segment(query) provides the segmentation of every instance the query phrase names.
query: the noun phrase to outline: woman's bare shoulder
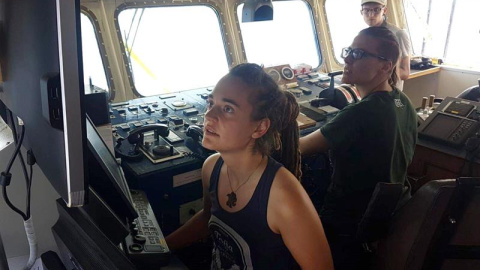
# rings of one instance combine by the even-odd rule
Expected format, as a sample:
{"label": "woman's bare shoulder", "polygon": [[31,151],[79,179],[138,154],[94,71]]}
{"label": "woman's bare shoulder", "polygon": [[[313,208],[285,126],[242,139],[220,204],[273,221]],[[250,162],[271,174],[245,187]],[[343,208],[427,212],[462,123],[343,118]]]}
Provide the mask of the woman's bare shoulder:
{"label": "woman's bare shoulder", "polygon": [[202,178],[204,182],[207,181],[209,181],[211,174],[216,163],[220,157],[220,155],[219,153],[215,153],[208,157],[204,162],[202,168]]}

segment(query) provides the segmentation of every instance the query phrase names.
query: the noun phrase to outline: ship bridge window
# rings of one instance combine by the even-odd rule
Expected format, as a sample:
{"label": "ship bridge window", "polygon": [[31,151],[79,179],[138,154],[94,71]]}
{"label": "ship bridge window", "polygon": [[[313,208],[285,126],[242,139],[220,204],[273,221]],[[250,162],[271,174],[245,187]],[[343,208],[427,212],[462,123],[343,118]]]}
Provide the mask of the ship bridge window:
{"label": "ship bridge window", "polygon": [[352,0],[327,0],[325,3],[325,7],[330,33],[335,60],[344,65],[344,61],[341,57],[342,48],[349,47],[357,33],[368,26],[364,23],[363,17],[360,13],[361,6],[360,5],[360,1],[352,3]]}
{"label": "ship bridge window", "polygon": [[118,16],[118,25],[125,54],[125,59],[134,91],[143,96],[147,96],[192,89],[213,86],[224,75],[228,72],[228,62],[218,15],[211,7],[202,5],[182,6],[130,8],[121,11]]}
{"label": "ship bridge window", "polygon": [[98,40],[96,34],[94,26],[90,17],[81,12],[81,27],[82,43],[82,47],[84,74],[84,83],[86,90],[89,86],[92,90],[98,88],[109,91],[109,85],[107,82],[107,78],[102,58],[100,52],[100,48]]}
{"label": "ship bridge window", "polygon": [[282,64],[289,64],[293,67],[299,64],[305,63],[314,67],[318,67],[321,62],[321,56],[316,34],[311,8],[305,1],[273,1],[274,16],[272,21],[268,21],[248,22],[242,23],[242,15],[243,3],[237,7],[237,14],[242,36],[244,49],[248,62],[272,66]]}
{"label": "ship bridge window", "polygon": [[442,58],[446,64],[453,65],[480,70],[480,55],[478,52],[478,46],[480,43],[480,20],[478,20],[478,10],[480,10],[480,1],[462,0],[430,1],[432,0],[405,0],[404,6],[409,30],[412,42],[414,54],[430,57],[438,58]]}

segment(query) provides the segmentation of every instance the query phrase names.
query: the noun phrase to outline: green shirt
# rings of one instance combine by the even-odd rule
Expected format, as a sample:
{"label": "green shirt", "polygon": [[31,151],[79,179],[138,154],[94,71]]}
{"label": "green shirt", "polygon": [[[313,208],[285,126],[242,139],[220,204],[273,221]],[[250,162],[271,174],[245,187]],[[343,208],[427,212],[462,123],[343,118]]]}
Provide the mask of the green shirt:
{"label": "green shirt", "polygon": [[349,105],[342,110],[327,124],[320,129],[325,138],[331,150],[330,154],[334,169],[332,176],[332,180],[321,211],[322,221],[337,224],[346,228],[354,229],[364,213],[377,182],[405,183],[407,168],[413,157],[417,135],[417,126],[416,113],[410,101],[406,95],[396,89],[390,92],[384,91],[374,92],[366,96],[358,103]]}

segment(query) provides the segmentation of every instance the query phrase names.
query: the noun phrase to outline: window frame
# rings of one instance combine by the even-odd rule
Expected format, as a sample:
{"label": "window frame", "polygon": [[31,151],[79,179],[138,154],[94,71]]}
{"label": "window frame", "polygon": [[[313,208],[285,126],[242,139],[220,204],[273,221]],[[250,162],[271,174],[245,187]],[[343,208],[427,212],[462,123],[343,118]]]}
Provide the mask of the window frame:
{"label": "window frame", "polygon": [[[328,46],[330,50],[331,58],[336,65],[337,65],[336,68],[332,69],[332,71],[336,70],[337,69],[342,69],[343,71],[343,65],[344,67],[345,63],[340,62],[336,55],[336,53],[341,53],[341,49],[340,47],[340,52],[336,52],[335,49],[333,42],[332,29],[328,19],[329,17],[326,10],[326,2],[330,0],[321,0],[322,4],[322,8],[321,10],[325,19],[325,20],[327,27],[326,27],[328,39]],[[358,4],[358,9],[359,15],[357,16],[364,16],[360,14],[360,7],[361,7],[360,3],[355,3]],[[392,8],[390,5],[390,11],[388,12],[392,12]],[[366,23],[364,28],[368,28],[367,27]],[[352,40],[353,42],[353,38],[356,36],[352,36]],[[344,46],[348,46],[351,44],[347,44]],[[333,1],[335,0],[331,0],[329,1]],[[387,17],[387,21],[389,21],[388,19]]]}
{"label": "window frame", "polygon": [[[315,11],[310,0],[272,0],[272,2],[285,2],[289,1],[294,2],[302,2],[307,5],[308,10],[309,8],[310,18],[312,23],[312,27],[314,36],[315,46],[318,57],[318,61],[319,65],[311,68],[316,69],[322,68],[320,67],[325,64],[325,58],[323,54],[324,50],[322,48],[319,36],[318,27],[318,21],[316,20]],[[233,7],[234,16],[233,16],[236,27],[239,34],[239,44],[244,61],[248,61],[246,54],[245,46],[240,25],[239,16],[237,11],[239,5],[243,4],[247,1],[242,0],[236,1]]]}
{"label": "window frame", "polygon": [[[456,8],[458,4],[456,0],[453,0],[449,7],[449,11],[446,28],[441,28],[446,31],[445,40],[441,48],[442,52],[434,55],[426,52],[426,48],[431,41],[425,42],[425,35],[421,36],[423,40],[416,44],[420,44],[419,51],[414,51],[415,48],[413,39],[411,37],[412,54],[417,55],[426,56],[444,60],[443,65],[448,66],[456,70],[467,70],[480,71],[480,66],[476,65],[467,64],[461,63],[457,61],[459,59],[451,58],[450,62],[448,59],[449,51],[449,47],[451,46],[452,34],[452,26],[456,24],[455,16],[459,16],[459,14],[456,14]],[[410,23],[409,23],[406,6],[404,6],[408,4],[404,1],[400,4],[405,12],[405,25],[408,32],[410,36],[411,32],[410,27],[415,27]],[[439,10],[433,8],[432,3],[428,3],[427,14],[429,14],[426,18],[426,24],[430,27],[429,17],[433,9],[434,10]]]}
{"label": "window frame", "polygon": [[[443,46],[443,55],[438,57],[444,58],[447,53],[448,44],[449,44],[451,30],[452,24],[452,18],[454,14],[455,11],[456,1],[452,1],[452,5],[449,16],[449,21],[447,29],[447,33],[445,38],[445,42]],[[426,46],[425,37],[423,37],[421,52],[417,52],[415,53],[420,53],[420,55],[424,55]],[[430,2],[428,6],[427,14],[428,14],[426,23],[428,24],[429,19],[432,9],[432,3]],[[408,19],[408,15],[406,21],[406,22],[409,33],[410,33],[410,25]],[[401,6],[405,8],[405,3],[404,2]],[[413,45],[412,48],[414,48]]]}
{"label": "window frame", "polygon": [[[83,14],[89,19],[92,24],[96,38],[99,51],[100,57],[102,61],[103,67],[105,73],[107,84],[109,88],[107,94],[110,100],[114,100],[116,92],[110,65],[108,59],[104,41],[102,35],[100,31],[100,26],[97,18],[91,10],[86,7],[82,6],[80,10],[82,14]],[[83,64],[83,59],[82,62]]]}
{"label": "window frame", "polygon": [[159,4],[154,1],[152,2],[144,2],[140,5],[134,2],[126,2],[119,5],[116,9],[114,15],[115,26],[118,40],[123,58],[123,67],[127,75],[130,86],[134,94],[139,97],[146,97],[138,92],[134,83],[132,71],[130,68],[125,46],[122,36],[118,20],[118,17],[121,12],[128,9],[139,8],[181,7],[192,6],[205,6],[211,8],[217,16],[223,45],[224,45],[224,50],[228,66],[231,67],[233,61],[231,53],[233,49],[231,43],[227,39],[225,29],[226,19],[224,13],[221,11],[216,2],[206,2],[200,1],[197,3],[189,3],[187,4],[173,0],[169,0]]}

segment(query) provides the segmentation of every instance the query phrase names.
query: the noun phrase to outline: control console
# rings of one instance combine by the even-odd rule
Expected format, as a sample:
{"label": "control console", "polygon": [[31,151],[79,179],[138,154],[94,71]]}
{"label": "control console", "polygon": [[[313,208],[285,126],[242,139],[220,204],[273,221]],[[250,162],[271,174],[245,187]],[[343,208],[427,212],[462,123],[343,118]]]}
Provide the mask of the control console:
{"label": "control console", "polygon": [[435,141],[452,146],[456,148],[462,148],[469,137],[475,137],[475,133],[480,129],[480,103],[459,98],[447,97],[442,102],[432,114],[422,123],[418,129],[419,133],[419,137]]}
{"label": "control console", "polygon": [[[116,142],[115,151],[122,154],[122,166],[130,188],[145,191],[157,219],[164,233],[169,234],[181,225],[191,216],[190,212],[197,211],[203,207],[202,199],[201,168],[204,160],[210,153],[201,146],[199,135],[203,135],[201,128],[203,124],[206,101],[213,88],[203,88],[135,99],[110,105],[110,118],[112,125],[112,131]],[[132,134],[141,134],[141,140],[135,144],[131,143]],[[150,128],[148,127],[163,125],[168,130],[164,133],[162,128]]]}
{"label": "control console", "polygon": [[166,243],[162,232],[147,198],[143,191],[135,190],[131,190],[132,197],[134,206],[140,216],[131,224],[131,234],[126,239],[126,253],[132,262],[140,269],[159,269],[159,267],[167,265],[170,261],[170,251]]}

